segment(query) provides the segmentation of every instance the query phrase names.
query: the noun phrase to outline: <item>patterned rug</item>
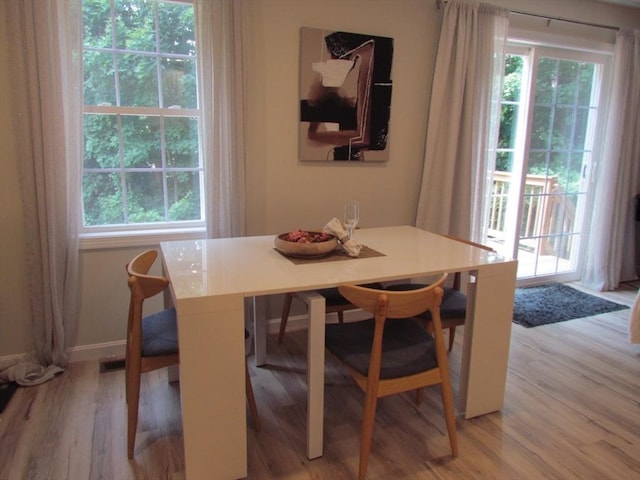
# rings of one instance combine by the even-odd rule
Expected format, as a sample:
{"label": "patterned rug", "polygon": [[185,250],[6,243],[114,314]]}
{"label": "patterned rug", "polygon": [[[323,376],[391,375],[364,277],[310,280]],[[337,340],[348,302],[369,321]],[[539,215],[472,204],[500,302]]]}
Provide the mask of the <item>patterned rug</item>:
{"label": "patterned rug", "polygon": [[566,285],[559,283],[553,283],[534,287],[517,288],[515,294],[513,322],[528,328],[601,314],[629,308],[628,306],[619,304],[588,294]]}

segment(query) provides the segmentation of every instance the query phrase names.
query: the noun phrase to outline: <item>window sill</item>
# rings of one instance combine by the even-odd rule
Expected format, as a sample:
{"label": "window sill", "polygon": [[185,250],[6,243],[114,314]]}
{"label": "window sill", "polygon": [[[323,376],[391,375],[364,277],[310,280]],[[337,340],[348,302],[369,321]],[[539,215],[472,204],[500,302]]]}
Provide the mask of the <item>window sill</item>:
{"label": "window sill", "polygon": [[155,230],[144,230],[125,232],[113,232],[87,233],[80,235],[80,250],[92,250],[112,248],[121,248],[159,245],[160,242],[178,240],[193,240],[206,238],[206,231],[204,227],[191,228]]}

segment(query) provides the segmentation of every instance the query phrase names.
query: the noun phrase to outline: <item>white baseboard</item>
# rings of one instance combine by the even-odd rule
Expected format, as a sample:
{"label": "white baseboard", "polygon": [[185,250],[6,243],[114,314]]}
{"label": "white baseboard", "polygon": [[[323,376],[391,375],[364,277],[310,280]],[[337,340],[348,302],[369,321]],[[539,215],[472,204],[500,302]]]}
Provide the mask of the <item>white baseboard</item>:
{"label": "white baseboard", "polygon": [[119,341],[107,342],[103,343],[78,346],[69,349],[69,362],[75,362],[97,360],[110,357],[122,357],[125,355],[126,345],[126,340],[121,340]]}
{"label": "white baseboard", "polygon": [[[126,344],[125,340],[108,342],[95,344],[84,345],[73,347],[68,350],[70,362],[76,362],[98,360],[111,357],[123,357],[125,354]],[[308,328],[308,316],[303,314],[290,317],[287,324],[287,330],[290,331],[300,330]],[[345,312],[345,322],[359,320],[371,316],[360,310]],[[267,332],[270,334],[278,334],[280,323],[280,318],[267,319]],[[26,353],[3,356],[0,357],[0,365],[7,363],[12,363],[28,355]],[[337,321],[337,316],[334,314],[328,314],[328,321]]]}
{"label": "white baseboard", "polygon": [[[98,360],[111,357],[122,357],[125,355],[126,343],[125,339],[119,341],[107,342],[103,343],[78,346],[69,349],[69,361],[74,362]],[[308,324],[308,317],[305,315],[291,316],[287,324],[287,330],[293,331],[307,328]],[[271,335],[279,332],[280,318],[274,318],[267,321],[267,332]],[[0,362],[5,359],[9,359],[9,357],[0,357]],[[23,355],[16,355],[12,357],[18,358]]]}
{"label": "white baseboard", "polygon": [[[297,315],[295,316],[290,316],[287,323],[287,329],[292,331],[296,330],[300,330],[308,328],[308,315]],[[274,318],[267,320],[267,334],[276,334],[279,332],[280,324],[280,318]]]}
{"label": "white baseboard", "polygon": [[7,367],[7,366],[12,365],[25,358],[29,355],[25,353],[21,354],[16,354],[1,356],[0,359],[0,370]]}
{"label": "white baseboard", "polygon": [[[304,314],[289,317],[287,324],[287,331],[292,331],[306,329],[308,328],[308,315]],[[346,323],[371,318],[372,315],[362,310],[356,310],[344,311],[344,320]],[[267,332],[270,334],[275,334],[279,332],[280,322],[280,318],[275,318],[267,321]],[[326,315],[328,323],[338,322],[336,313],[330,313]]]}
{"label": "white baseboard", "polygon": [[[69,356],[69,362],[75,362],[96,360],[112,357],[123,357],[125,354],[126,341],[121,341],[107,342],[99,344],[84,345],[70,348],[67,352]],[[27,353],[19,354],[0,356],[0,365],[7,365],[12,364],[19,360],[33,356]]]}

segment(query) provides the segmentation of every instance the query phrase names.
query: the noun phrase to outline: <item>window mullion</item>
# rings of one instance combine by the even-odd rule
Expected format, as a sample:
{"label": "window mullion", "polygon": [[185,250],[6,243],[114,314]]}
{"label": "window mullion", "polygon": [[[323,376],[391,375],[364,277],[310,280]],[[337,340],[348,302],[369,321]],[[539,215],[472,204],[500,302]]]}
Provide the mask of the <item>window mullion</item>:
{"label": "window mullion", "polygon": [[[160,115],[160,150],[162,170],[162,182],[163,200],[164,220],[169,222],[169,205],[168,190],[167,167],[166,148],[165,127],[164,116]],[[156,47],[156,65],[158,92],[158,104],[160,109],[164,109],[164,89],[162,71],[162,57],[160,45],[160,36],[158,4],[154,4],[155,43]]]}
{"label": "window mullion", "polygon": [[119,154],[119,163],[120,167],[119,172],[121,190],[123,219],[125,224],[129,223],[128,212],[128,199],[126,177],[126,166],[124,162],[124,141],[122,127],[122,119],[121,115],[116,115],[116,122],[118,133],[118,138],[119,146],[118,150]]}
{"label": "window mullion", "polygon": [[116,106],[121,106],[120,96],[119,65],[117,50],[117,30],[115,10],[115,0],[111,0],[110,5],[110,9],[111,19],[110,17],[111,27],[112,51],[114,70],[114,81]]}

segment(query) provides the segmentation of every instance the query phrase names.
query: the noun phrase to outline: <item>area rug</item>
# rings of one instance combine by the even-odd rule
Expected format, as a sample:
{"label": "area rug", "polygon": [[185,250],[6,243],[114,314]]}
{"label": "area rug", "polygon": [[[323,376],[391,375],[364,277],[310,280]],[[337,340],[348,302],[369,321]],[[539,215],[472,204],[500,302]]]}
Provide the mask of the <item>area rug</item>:
{"label": "area rug", "polygon": [[517,288],[515,294],[513,322],[528,328],[580,318],[616,311],[629,308],[628,306],[615,303],[583,292],[561,283],[553,283],[534,287]]}

